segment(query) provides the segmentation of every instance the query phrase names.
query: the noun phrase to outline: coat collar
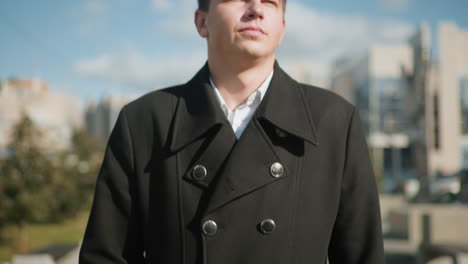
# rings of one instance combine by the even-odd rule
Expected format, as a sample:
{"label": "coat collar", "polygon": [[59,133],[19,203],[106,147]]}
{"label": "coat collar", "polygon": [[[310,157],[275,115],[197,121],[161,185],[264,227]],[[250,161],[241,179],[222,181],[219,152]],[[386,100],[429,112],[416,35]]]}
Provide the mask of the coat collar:
{"label": "coat collar", "polygon": [[[208,63],[206,63],[193,78],[183,87],[184,91],[180,93],[175,114],[172,138],[170,148],[173,151],[177,151],[199,138],[214,127],[225,124],[230,125],[219,104],[210,84]],[[305,97],[299,83],[296,82],[281,69],[276,60],[274,66],[274,73],[268,89],[261,103],[252,118],[265,119],[278,128],[288,133],[300,138],[313,144],[318,145],[318,141],[315,123],[305,101]]]}
{"label": "coat collar", "polygon": [[285,72],[280,68],[278,62],[275,60],[274,69],[274,74],[267,92],[262,102],[259,106],[254,116],[259,119],[263,118],[267,120],[278,128],[309,142],[318,145],[316,126],[306,102],[304,93],[299,83],[294,80]]}

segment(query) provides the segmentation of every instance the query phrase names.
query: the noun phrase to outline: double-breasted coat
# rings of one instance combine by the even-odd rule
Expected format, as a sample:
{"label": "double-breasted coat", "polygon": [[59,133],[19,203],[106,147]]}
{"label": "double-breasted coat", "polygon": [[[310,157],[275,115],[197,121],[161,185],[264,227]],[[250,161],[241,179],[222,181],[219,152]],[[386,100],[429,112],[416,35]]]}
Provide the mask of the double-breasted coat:
{"label": "double-breasted coat", "polygon": [[360,119],[355,107],[336,94],[323,89],[298,83],[287,75],[275,61],[273,77],[266,94],[240,138],[237,139],[216,98],[209,81],[209,69],[207,64],[186,84],[151,92],[125,105],[120,112],[108,142],[103,162],[97,180],[93,205],[80,252],[80,263],[229,264],[324,264],[328,256],[331,264],[378,264],[384,262],[380,212],[377,188]]}

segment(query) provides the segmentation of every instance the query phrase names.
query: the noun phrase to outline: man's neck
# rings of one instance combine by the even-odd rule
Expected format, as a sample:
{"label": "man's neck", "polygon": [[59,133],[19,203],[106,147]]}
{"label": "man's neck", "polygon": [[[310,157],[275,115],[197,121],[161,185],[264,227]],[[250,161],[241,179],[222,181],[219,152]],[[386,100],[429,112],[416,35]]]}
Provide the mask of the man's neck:
{"label": "man's neck", "polygon": [[266,79],[273,69],[275,57],[254,61],[240,63],[236,63],[221,59],[217,59],[213,56],[209,56],[208,63],[213,82],[223,98],[227,106],[232,110],[233,110],[246,101],[249,95],[257,89]]}

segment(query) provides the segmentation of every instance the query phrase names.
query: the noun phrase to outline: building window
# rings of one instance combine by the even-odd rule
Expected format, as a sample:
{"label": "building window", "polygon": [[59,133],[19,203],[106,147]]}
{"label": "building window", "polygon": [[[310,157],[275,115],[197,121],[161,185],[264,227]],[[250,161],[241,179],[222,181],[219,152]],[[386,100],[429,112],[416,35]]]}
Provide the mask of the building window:
{"label": "building window", "polygon": [[360,113],[366,135],[370,135],[370,121],[371,119],[369,115],[369,83],[368,79],[364,79],[363,81],[358,84],[357,84],[354,96],[355,100],[355,104]]}
{"label": "building window", "polygon": [[460,79],[460,92],[461,122],[461,132],[464,136],[468,134],[468,77],[467,77]]}
{"label": "building window", "polygon": [[466,169],[468,168],[468,145],[464,144],[461,144],[460,149],[461,147],[462,157],[463,160],[461,161],[463,162],[462,166],[465,170]]}
{"label": "building window", "polygon": [[433,98],[433,116],[434,120],[433,124],[434,138],[434,147],[437,151],[440,147],[440,140],[439,121],[439,97],[437,93],[436,93]]}
{"label": "building window", "polygon": [[[406,120],[404,102],[404,94],[401,79],[397,78],[376,78],[374,81],[374,89],[377,89],[378,98],[370,98],[370,100],[378,100],[378,121],[376,119],[378,130],[387,133],[406,131],[407,127]],[[371,111],[375,111],[377,109],[371,109]]]}

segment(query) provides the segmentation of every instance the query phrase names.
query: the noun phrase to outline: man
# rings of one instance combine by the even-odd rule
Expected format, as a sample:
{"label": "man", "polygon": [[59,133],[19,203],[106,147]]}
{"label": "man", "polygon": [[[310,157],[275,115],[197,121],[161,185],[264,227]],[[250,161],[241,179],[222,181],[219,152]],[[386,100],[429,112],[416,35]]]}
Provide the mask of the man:
{"label": "man", "polygon": [[94,201],[80,255],[80,263],[254,264],[298,264],[325,263],[328,257],[331,264],[376,264],[384,262],[378,194],[358,113],[354,107],[339,96],[322,89],[297,83],[282,70],[275,58],[275,52],[285,33],[285,0],[199,0],[199,8],[195,14],[195,24],[200,35],[208,40],[208,60],[205,66],[186,84],[152,92],[126,105],[121,111],[109,140],[101,170],[98,176]]}

